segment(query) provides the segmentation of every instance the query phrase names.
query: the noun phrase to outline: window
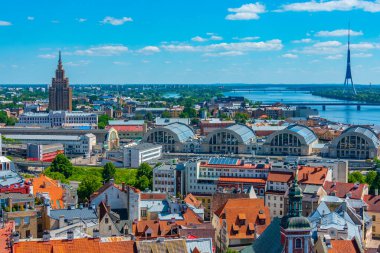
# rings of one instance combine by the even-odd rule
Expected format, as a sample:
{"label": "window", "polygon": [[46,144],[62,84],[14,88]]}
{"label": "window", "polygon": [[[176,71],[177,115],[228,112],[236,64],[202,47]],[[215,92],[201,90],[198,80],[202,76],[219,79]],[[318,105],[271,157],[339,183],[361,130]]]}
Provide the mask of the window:
{"label": "window", "polygon": [[24,217],[24,224],[27,225],[30,223],[30,217]]}
{"label": "window", "polygon": [[375,221],[376,221],[376,215],[372,215],[372,220]]}
{"label": "window", "polygon": [[20,218],[16,218],[14,219],[15,223],[15,226],[20,226],[21,219]]}
{"label": "window", "polygon": [[105,222],[107,225],[109,221],[108,218],[105,218]]}
{"label": "window", "polygon": [[112,229],[111,224],[108,228],[109,231],[113,230]]}
{"label": "window", "polygon": [[297,238],[295,241],[295,248],[297,249],[301,249],[302,247],[302,242],[300,238]]}
{"label": "window", "polygon": [[372,226],[372,232],[374,232],[375,234],[376,230],[376,226]]}

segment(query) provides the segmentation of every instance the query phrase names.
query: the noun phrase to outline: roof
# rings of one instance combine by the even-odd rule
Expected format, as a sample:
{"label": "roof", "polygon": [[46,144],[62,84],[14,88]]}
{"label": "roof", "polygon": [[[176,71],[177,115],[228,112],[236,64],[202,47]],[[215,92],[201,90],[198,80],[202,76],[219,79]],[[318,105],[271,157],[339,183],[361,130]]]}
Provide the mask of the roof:
{"label": "roof", "polygon": [[7,241],[10,237],[12,233],[14,230],[15,225],[14,221],[9,221],[4,224],[4,228],[2,225],[0,228],[0,253],[10,253],[11,251],[11,250],[7,248]]}
{"label": "roof", "polygon": [[226,129],[230,130],[234,132],[239,135],[244,143],[248,143],[251,139],[255,137],[254,131],[249,127],[245,125],[241,124],[233,124],[235,125],[228,126]]}
{"label": "roof", "polygon": [[377,136],[377,133],[372,129],[368,127],[360,126],[352,126],[344,130],[340,136],[344,136],[351,133],[356,133],[364,135],[370,139],[376,147],[380,145],[380,142]]}
{"label": "roof", "polygon": [[126,147],[127,150],[131,149],[132,150],[138,150],[142,151],[151,149],[156,148],[162,147],[161,145],[157,145],[150,143],[140,143],[140,144],[128,147]]}
{"label": "roof", "polygon": [[190,193],[185,197],[184,201],[185,203],[193,206],[197,208],[201,207],[202,203],[203,202],[199,200],[194,196]]}
{"label": "roof", "polygon": [[144,120],[126,120],[128,121],[124,120],[109,120],[108,123],[109,126],[128,126],[139,125],[143,125],[145,124]]}
{"label": "roof", "polygon": [[367,207],[367,211],[372,212],[380,212],[380,195],[365,195],[364,198],[365,203],[366,201]]}
{"label": "roof", "polygon": [[54,252],[65,253],[81,253],[85,252],[98,253],[110,252],[115,253],[129,253],[136,252],[134,248],[134,241],[128,241],[120,237],[113,237],[111,238],[100,238],[102,239],[85,238],[75,239],[71,241],[65,239],[63,240],[51,240],[47,242],[43,242],[42,240],[34,241],[25,241],[19,242],[14,245],[14,253],[50,253]]}
{"label": "roof", "polygon": [[310,144],[318,139],[315,133],[309,128],[305,126],[296,124],[295,125],[291,125],[286,128],[287,129],[302,136],[307,144]]}
{"label": "roof", "polygon": [[92,209],[91,207],[87,207],[83,208],[65,209],[50,210],[50,215],[49,215],[52,219],[59,220],[59,216],[64,216],[66,220],[72,220],[78,218],[82,220],[98,220],[98,215],[97,217],[96,209]]}
{"label": "roof", "polygon": [[212,215],[226,203],[229,199],[242,198],[249,198],[249,195],[244,193],[214,193],[211,200],[211,211],[210,211]]}
{"label": "roof", "polygon": [[[221,208],[217,210],[214,214],[219,217],[222,224],[222,220],[225,220],[229,239],[255,239],[255,233],[260,234],[263,232],[270,223],[270,212],[268,207],[264,206],[264,199],[229,199]],[[240,223],[240,218],[245,220],[244,224]],[[253,228],[255,230],[250,230]]]}
{"label": "roof", "polygon": [[316,167],[300,166],[298,170],[298,182],[301,184],[323,185],[326,179],[328,171],[328,168],[322,167]]}
{"label": "roof", "polygon": [[274,218],[270,224],[260,236],[254,241],[252,245],[248,246],[241,251],[239,252],[244,253],[263,253],[261,252],[270,253],[281,253],[283,249],[281,242],[280,223],[280,219],[278,218]]}
{"label": "roof", "polygon": [[63,200],[65,191],[61,186],[57,180],[54,180],[40,173],[39,177],[34,178],[26,181],[30,181],[33,187],[33,193],[35,197],[38,193],[46,193],[49,195],[51,207],[54,209],[57,209],[64,208],[64,202]]}
{"label": "roof", "polygon": [[144,126],[140,125],[108,125],[107,127],[106,125],[106,130],[108,130],[112,128],[119,132],[140,132],[144,131]]}
{"label": "roof", "polygon": [[336,196],[340,198],[346,198],[349,194],[351,199],[361,199],[364,195],[366,189],[368,189],[367,185],[365,184],[346,183],[340,182],[334,182],[326,181],[323,186],[324,189],[328,195],[332,195]]}
{"label": "roof", "polygon": [[141,195],[141,200],[165,200],[167,197],[167,195],[163,193],[157,193],[153,192],[149,193],[142,192]]}
{"label": "roof", "polygon": [[187,125],[190,124],[190,118],[163,118],[157,117],[155,120],[155,124],[158,126],[162,125],[166,125],[177,122],[182,123]]}
{"label": "roof", "polygon": [[196,248],[198,250],[198,252],[205,253],[212,253],[213,251],[213,246],[211,237],[207,238],[203,238],[191,239],[187,239],[186,242],[187,249],[189,253],[193,253]]}
{"label": "roof", "polygon": [[240,178],[224,177],[220,177],[218,181],[221,182],[229,182],[246,183],[250,183],[265,184],[266,182],[266,180],[265,179],[257,178]]}
{"label": "roof", "polygon": [[353,240],[331,240],[331,248],[328,248],[328,253],[342,253],[340,252],[349,253],[358,253],[362,252],[359,248],[359,247],[355,239],[351,239]]}
{"label": "roof", "polygon": [[17,140],[52,140],[59,141],[57,140],[68,141],[79,141],[81,137],[82,136],[72,135],[30,135],[18,134],[12,135],[14,134],[8,135],[7,133],[6,138]]}
{"label": "roof", "polygon": [[291,181],[293,177],[293,172],[271,171],[268,174],[267,181],[270,182],[282,182],[287,183]]}
{"label": "roof", "polygon": [[136,241],[136,246],[139,253],[159,253],[163,252],[174,253],[187,253],[187,248],[185,239],[173,239],[169,240],[164,240],[160,241],[156,240],[144,241]]}
{"label": "roof", "polygon": [[194,133],[192,129],[193,128],[191,128],[185,124],[180,123],[176,122],[162,127],[163,128],[170,130],[178,136],[180,142],[183,142],[189,139],[194,137]]}

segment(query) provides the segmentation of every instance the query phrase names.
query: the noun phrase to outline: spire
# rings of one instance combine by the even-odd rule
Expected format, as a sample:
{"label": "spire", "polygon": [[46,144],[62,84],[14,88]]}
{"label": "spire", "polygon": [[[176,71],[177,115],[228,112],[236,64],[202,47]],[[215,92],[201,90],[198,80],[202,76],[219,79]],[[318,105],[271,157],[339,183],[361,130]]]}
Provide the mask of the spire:
{"label": "spire", "polygon": [[346,72],[344,84],[344,89],[347,90],[348,90],[350,82],[351,84],[351,89],[353,94],[356,95],[358,95],[357,94],[352,78],[350,52],[350,30],[351,32],[350,25],[350,21],[348,25],[347,36],[347,55]]}
{"label": "spire", "polygon": [[58,60],[59,64],[62,64],[61,55],[61,51],[59,49],[59,62]]}

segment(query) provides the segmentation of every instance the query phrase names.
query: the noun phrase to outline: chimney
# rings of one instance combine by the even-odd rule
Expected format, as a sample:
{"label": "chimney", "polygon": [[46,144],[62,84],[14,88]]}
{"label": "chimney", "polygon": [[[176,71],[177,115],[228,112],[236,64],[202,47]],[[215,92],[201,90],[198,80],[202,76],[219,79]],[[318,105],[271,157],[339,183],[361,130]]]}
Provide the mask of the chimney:
{"label": "chimney", "polygon": [[48,242],[49,241],[51,236],[50,237],[50,232],[46,230],[43,232],[43,242]]}
{"label": "chimney", "polygon": [[13,204],[13,202],[12,197],[8,197],[8,204],[10,211],[11,212],[12,212]]}
{"label": "chimney", "polygon": [[67,240],[72,241],[74,238],[74,232],[72,230],[68,230],[70,231],[67,231]]}
{"label": "chimney", "polygon": [[106,205],[107,211],[109,214],[111,211],[111,206],[110,205]]}
{"label": "chimney", "polygon": [[325,236],[324,234],[324,240],[327,247],[327,248],[331,248],[332,247],[331,243],[331,239],[330,235],[326,234]]}
{"label": "chimney", "polygon": [[123,183],[122,181],[122,191],[125,192],[125,186],[126,186],[124,181]]}
{"label": "chimney", "polygon": [[100,236],[99,229],[94,229],[93,232],[93,238],[99,238]]}
{"label": "chimney", "polygon": [[65,226],[64,222],[65,223],[64,219],[65,221],[65,216],[64,215],[60,215],[59,218],[59,228],[63,228]]}

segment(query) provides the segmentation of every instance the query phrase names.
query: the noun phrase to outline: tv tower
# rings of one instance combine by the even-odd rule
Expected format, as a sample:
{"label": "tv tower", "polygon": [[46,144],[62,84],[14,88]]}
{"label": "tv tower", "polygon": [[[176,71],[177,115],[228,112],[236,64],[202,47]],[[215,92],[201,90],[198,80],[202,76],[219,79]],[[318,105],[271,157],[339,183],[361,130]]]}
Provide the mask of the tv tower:
{"label": "tv tower", "polygon": [[349,84],[351,83],[352,94],[357,95],[357,93],[353,82],[351,69],[350,44],[350,25],[349,23],[348,30],[348,38],[347,55],[347,60],[346,73],[344,83],[344,88],[345,90],[349,90]]}

